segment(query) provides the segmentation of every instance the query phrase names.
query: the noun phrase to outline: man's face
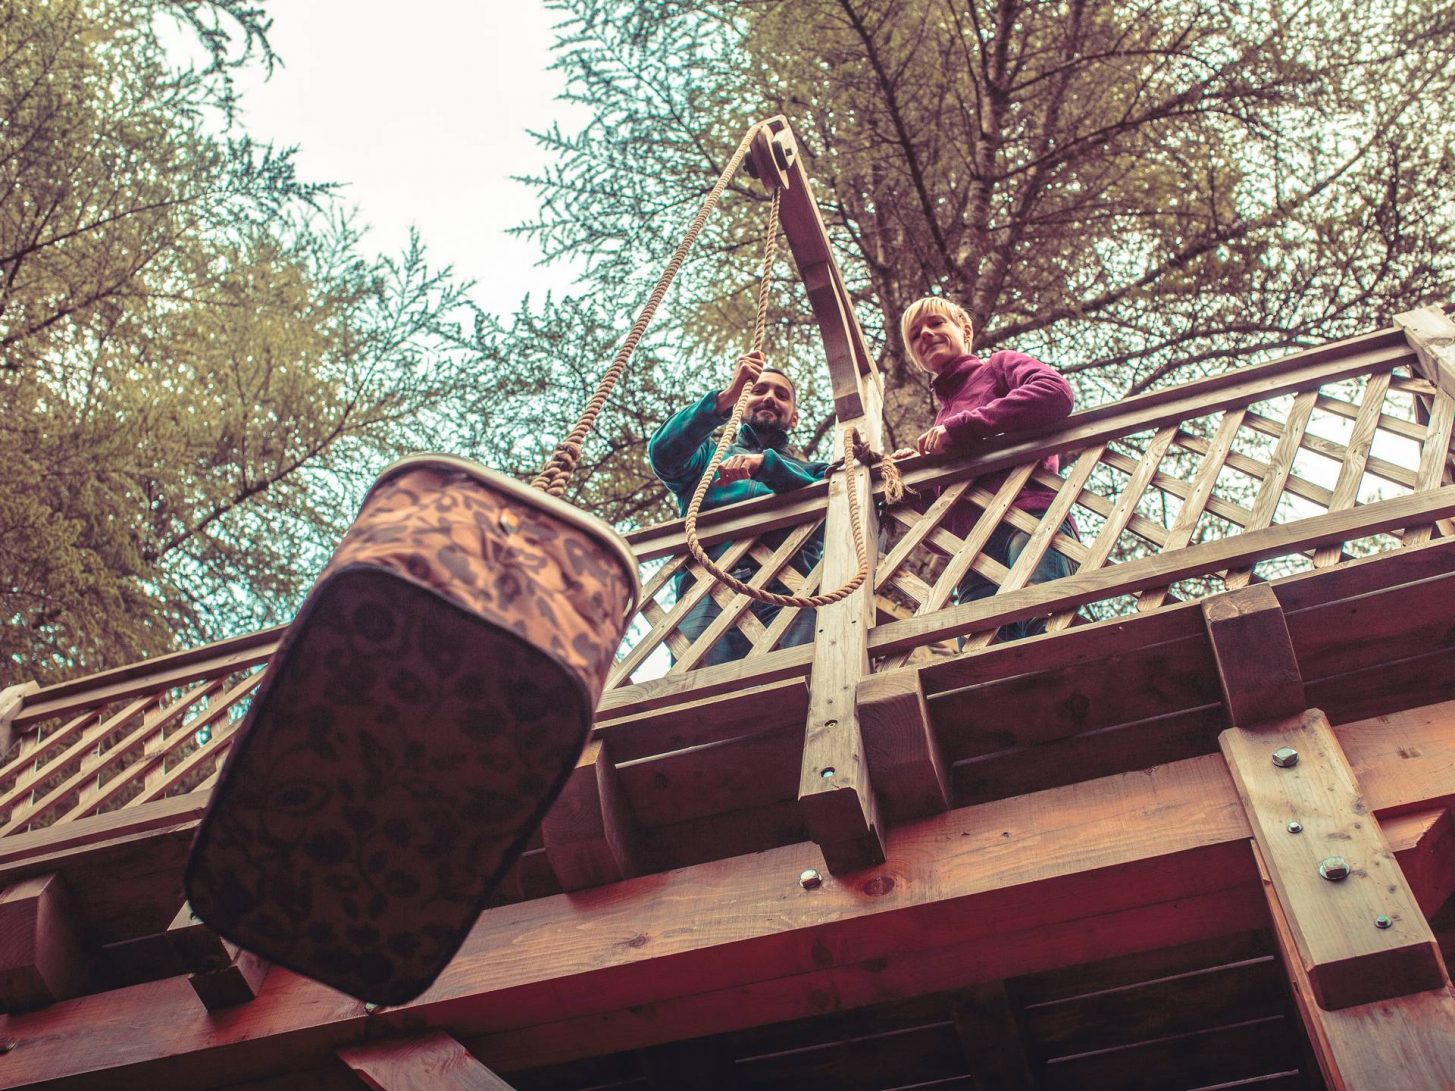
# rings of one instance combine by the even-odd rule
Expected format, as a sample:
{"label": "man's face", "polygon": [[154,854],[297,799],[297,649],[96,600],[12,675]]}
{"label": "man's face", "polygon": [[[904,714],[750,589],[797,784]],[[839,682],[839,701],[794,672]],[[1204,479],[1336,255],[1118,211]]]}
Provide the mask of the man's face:
{"label": "man's face", "polygon": [[936,375],[956,359],[968,353],[972,336],[971,327],[958,325],[946,315],[927,311],[916,318],[911,324],[909,332],[909,341],[918,364]]}
{"label": "man's face", "polygon": [[793,387],[785,376],[779,373],[765,370],[761,372],[747,399],[744,412],[744,419],[755,428],[772,428],[786,432],[796,424],[797,418]]}

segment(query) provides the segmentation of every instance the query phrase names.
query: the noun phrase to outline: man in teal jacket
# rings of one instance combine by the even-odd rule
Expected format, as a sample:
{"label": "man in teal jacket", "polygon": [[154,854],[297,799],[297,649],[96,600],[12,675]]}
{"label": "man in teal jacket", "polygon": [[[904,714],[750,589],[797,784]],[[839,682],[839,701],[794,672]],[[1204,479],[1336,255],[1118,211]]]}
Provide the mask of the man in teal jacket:
{"label": "man in teal jacket", "polygon": [[[793,384],[783,372],[764,368],[761,354],[751,353],[738,358],[731,382],[722,392],[710,392],[666,421],[648,441],[648,458],[654,472],[673,493],[683,514],[717,445],[712,434],[726,423],[744,389],[750,389],[742,424],[701,504],[703,511],[759,496],[790,491],[824,478],[828,463],[800,459],[789,449],[788,432],[798,422]],[[733,626],[707,652],[700,665],[714,665],[743,658],[751,648],[747,639]],[[716,602],[708,594],[686,614],[678,631],[694,641],[721,612]],[[812,641],[814,628],[814,610],[801,609],[775,646],[790,647]],[[807,574],[822,556],[823,536],[820,528],[790,562],[797,571]],[[778,607],[755,601],[750,609],[765,626],[777,615]],[[790,529],[766,533],[763,541],[772,548],[782,543]],[[754,564],[735,567],[732,575],[747,582],[756,571]],[[767,588],[776,593],[788,593],[788,589],[776,579]],[[712,557],[720,556],[729,543],[720,543],[708,550]],[[685,581],[680,577],[677,584],[679,594]]]}

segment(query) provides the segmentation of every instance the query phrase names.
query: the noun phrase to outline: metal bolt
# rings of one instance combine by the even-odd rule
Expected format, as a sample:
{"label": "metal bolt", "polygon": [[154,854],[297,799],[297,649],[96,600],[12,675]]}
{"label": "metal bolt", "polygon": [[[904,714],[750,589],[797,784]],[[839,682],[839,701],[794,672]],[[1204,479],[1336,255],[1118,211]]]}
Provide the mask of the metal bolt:
{"label": "metal bolt", "polygon": [[1391,918],[1386,915],[1381,914],[1376,917],[1375,922],[1376,927],[1382,929],[1388,929],[1392,927],[1393,922]]}
{"label": "metal bolt", "polygon": [[1351,874],[1351,867],[1345,858],[1339,856],[1327,857],[1319,863],[1318,868],[1319,874],[1328,881],[1340,881],[1346,879]]}
{"label": "metal bolt", "polygon": [[800,884],[804,889],[809,890],[819,887],[822,883],[822,877],[816,869],[809,868],[802,871],[799,878]]}
{"label": "metal bolt", "polygon": [[1275,765],[1281,768],[1287,768],[1296,765],[1298,760],[1298,752],[1293,747],[1281,747],[1272,752],[1272,760]]}
{"label": "metal bolt", "polygon": [[1287,831],[1292,834],[1298,834],[1302,832],[1303,828],[1300,822],[1294,820],[1287,823]]}
{"label": "metal bolt", "polygon": [[832,767],[827,767],[822,769],[820,775],[822,779],[833,779],[837,771]]}
{"label": "metal bolt", "polygon": [[364,1011],[368,1014],[373,1014],[380,1010],[384,1005],[379,1003],[369,1002],[364,1003]]}
{"label": "metal bolt", "polygon": [[5,1037],[0,1037],[0,1054],[4,1054],[9,1052],[16,1048],[19,1044],[18,1039],[7,1036]]}

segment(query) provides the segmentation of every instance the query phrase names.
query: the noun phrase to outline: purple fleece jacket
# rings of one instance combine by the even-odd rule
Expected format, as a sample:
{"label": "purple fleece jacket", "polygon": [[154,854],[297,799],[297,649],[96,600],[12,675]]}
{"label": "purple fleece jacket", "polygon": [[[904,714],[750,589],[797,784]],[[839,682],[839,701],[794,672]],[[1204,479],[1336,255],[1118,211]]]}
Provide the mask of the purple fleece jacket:
{"label": "purple fleece jacket", "polygon": [[[987,361],[969,354],[960,357],[933,378],[931,386],[939,405],[934,424],[945,426],[954,451],[969,452],[979,440],[1005,433],[1044,429],[1067,417],[1074,404],[1070,386],[1057,370],[1023,353],[1007,350],[994,353]],[[1044,511],[1056,495],[1054,490],[1031,482],[1020,493],[1013,506],[1032,512]],[[947,527],[952,533],[967,534],[977,512],[971,504],[961,502],[952,513]],[[1003,483],[1009,471],[1002,471],[982,478],[979,484],[993,491]],[[1042,468],[1054,474],[1059,471],[1059,458],[1053,454],[1042,461]]]}

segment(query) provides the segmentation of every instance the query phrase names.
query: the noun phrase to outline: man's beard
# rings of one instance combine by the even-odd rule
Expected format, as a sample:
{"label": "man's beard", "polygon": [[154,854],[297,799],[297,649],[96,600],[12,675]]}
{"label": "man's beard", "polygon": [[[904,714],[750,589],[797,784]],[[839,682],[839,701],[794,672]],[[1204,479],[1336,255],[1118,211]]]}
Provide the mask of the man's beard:
{"label": "man's beard", "polygon": [[786,432],[783,418],[776,410],[759,408],[749,415],[748,421],[755,429],[782,432]]}

